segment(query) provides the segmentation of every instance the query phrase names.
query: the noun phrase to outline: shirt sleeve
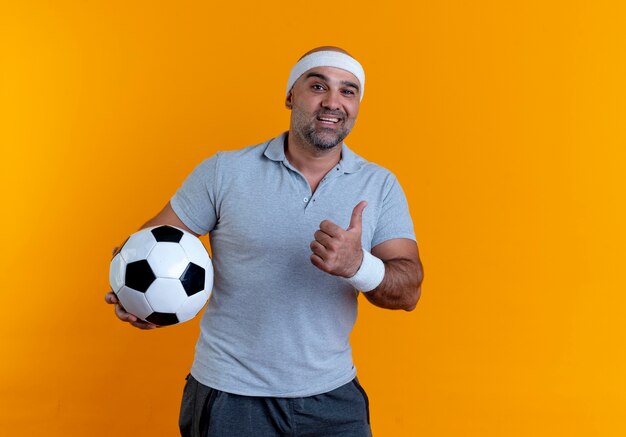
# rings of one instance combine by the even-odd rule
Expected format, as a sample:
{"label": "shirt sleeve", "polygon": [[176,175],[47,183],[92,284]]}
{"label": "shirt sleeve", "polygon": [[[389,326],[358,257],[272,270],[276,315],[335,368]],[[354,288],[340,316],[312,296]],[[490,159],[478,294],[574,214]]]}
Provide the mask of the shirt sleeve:
{"label": "shirt sleeve", "polygon": [[404,238],[410,239],[416,241],[412,219],[409,212],[408,203],[404,192],[397,179],[394,175],[390,175],[384,189],[385,190],[376,228],[372,240],[372,247],[391,239]]}
{"label": "shirt sleeve", "polygon": [[212,230],[216,225],[218,216],[216,205],[216,190],[219,155],[219,153],[201,162],[185,180],[170,201],[172,208],[183,223],[193,231],[202,235],[206,234]]}

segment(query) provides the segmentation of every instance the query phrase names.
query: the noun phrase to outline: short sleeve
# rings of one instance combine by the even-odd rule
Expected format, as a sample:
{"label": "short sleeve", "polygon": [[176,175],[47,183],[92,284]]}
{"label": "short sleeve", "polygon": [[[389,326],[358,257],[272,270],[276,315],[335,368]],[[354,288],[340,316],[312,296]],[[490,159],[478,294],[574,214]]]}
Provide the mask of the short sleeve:
{"label": "short sleeve", "polygon": [[202,235],[206,234],[212,230],[217,222],[217,216],[216,199],[215,194],[216,190],[219,154],[217,154],[201,162],[185,180],[170,201],[172,208],[183,223],[193,231]]}
{"label": "short sleeve", "polygon": [[391,239],[404,238],[416,241],[413,223],[409,211],[407,200],[403,190],[395,176],[390,175],[385,186],[385,190],[376,228],[372,240],[372,247]]}

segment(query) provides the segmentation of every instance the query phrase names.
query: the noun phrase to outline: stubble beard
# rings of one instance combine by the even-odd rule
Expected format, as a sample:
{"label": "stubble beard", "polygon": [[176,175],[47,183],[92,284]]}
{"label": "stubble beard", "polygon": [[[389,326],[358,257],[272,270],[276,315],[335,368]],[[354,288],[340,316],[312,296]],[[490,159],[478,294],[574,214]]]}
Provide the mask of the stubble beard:
{"label": "stubble beard", "polygon": [[349,133],[351,129],[344,124],[346,119],[345,114],[340,116],[342,125],[340,129],[336,130],[331,128],[316,128],[315,121],[322,111],[313,114],[313,122],[308,122],[309,118],[301,111],[296,108],[292,109],[294,115],[293,120],[296,129],[305,141],[319,151],[326,151],[334,148],[338,145],[342,143]]}

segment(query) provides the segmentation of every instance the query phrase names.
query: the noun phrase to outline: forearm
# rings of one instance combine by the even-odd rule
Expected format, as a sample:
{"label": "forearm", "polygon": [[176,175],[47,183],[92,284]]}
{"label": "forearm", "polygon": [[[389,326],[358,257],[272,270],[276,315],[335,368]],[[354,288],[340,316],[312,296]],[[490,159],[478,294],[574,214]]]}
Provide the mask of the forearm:
{"label": "forearm", "polygon": [[388,309],[402,309],[409,311],[414,309],[420,297],[423,274],[421,263],[410,259],[399,258],[385,261],[385,274],[382,282],[377,288],[363,294],[371,303],[377,306]]}

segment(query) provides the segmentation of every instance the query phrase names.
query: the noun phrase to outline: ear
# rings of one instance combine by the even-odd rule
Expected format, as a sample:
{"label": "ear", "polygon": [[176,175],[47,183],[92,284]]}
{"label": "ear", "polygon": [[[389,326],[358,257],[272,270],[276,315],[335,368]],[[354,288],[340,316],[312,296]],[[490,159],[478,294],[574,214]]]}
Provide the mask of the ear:
{"label": "ear", "polygon": [[293,104],[292,103],[292,91],[291,91],[286,95],[285,105],[287,109],[292,109]]}

